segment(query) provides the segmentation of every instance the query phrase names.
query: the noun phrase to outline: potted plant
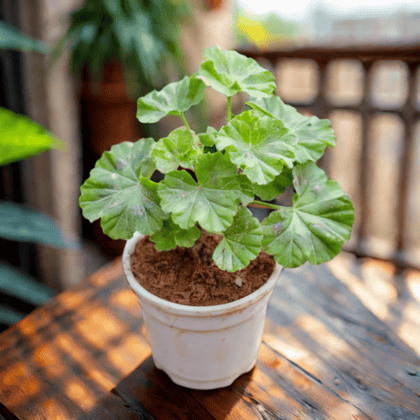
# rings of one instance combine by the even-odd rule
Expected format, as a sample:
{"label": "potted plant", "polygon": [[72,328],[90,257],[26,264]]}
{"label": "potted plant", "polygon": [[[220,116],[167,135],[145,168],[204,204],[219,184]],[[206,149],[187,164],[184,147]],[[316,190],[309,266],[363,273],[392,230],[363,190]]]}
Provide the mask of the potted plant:
{"label": "potted plant", "polygon": [[[252,60],[234,51],[222,51],[217,46],[204,50],[204,60],[197,73],[138,99],[137,118],[144,123],[152,123],[167,115],[179,115],[186,125],[156,142],[150,138],[114,146],[99,159],[81,189],[80,205],[86,218],[92,221],[100,218],[104,232],[114,238],[129,239],[122,256],[125,273],[141,304],[148,337],[156,366],[164,370],[174,382],[191,388],[208,389],[226,386],[254,366],[261,342],[267,304],[282,267],[297,267],[305,263],[318,264],[332,259],[350,237],[354,216],[354,208],[348,196],[315,164],[327,146],[335,146],[335,137],[328,120],[303,116],[276,96],[274,76]],[[219,131],[209,127],[206,132],[197,134],[190,129],[183,112],[203,100],[208,85],[227,96],[227,121]],[[231,97],[242,91],[252,98],[247,104],[251,108],[233,117],[231,109]],[[285,207],[267,202],[283,193],[290,185],[294,191],[292,207]],[[250,203],[268,208],[273,211],[260,223],[247,207]],[[262,285],[256,290],[250,289],[247,274],[261,266]],[[209,277],[201,267],[189,267],[195,256],[199,264],[211,264],[218,274]],[[239,300],[221,303],[219,298],[228,296],[232,290],[239,290]],[[158,182],[153,181],[152,176],[156,170],[165,176]],[[195,305],[204,288],[210,294]],[[184,269],[184,277],[176,278],[175,269]],[[171,285],[186,286],[180,291],[171,289]],[[164,270],[164,276],[153,273],[153,269]],[[205,247],[205,242],[213,243],[213,247]],[[193,305],[184,302],[190,296]],[[252,292],[245,296],[240,291]]]}

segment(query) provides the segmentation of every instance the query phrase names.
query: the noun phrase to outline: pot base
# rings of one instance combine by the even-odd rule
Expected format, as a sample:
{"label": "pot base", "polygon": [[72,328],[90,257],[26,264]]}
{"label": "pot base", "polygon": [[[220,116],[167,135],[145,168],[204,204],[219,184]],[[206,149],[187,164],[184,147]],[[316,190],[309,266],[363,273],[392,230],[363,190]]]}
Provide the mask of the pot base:
{"label": "pot base", "polygon": [[182,377],[175,373],[167,370],[155,363],[156,367],[166,373],[172,381],[176,384],[190,389],[201,390],[210,390],[222,388],[229,386],[238,378],[243,374],[250,372],[255,366],[257,359],[247,367],[243,369],[243,371],[227,377],[214,380],[201,381],[197,381]]}

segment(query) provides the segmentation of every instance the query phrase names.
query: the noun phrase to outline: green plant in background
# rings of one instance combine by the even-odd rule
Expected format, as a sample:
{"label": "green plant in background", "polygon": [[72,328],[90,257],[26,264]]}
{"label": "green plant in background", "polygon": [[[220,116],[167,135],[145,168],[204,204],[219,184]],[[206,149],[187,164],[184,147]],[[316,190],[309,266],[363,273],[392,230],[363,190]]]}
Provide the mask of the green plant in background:
{"label": "green plant in background", "polygon": [[143,87],[158,86],[168,81],[168,75],[164,70],[172,65],[172,71],[183,66],[182,56],[178,38],[181,21],[190,15],[190,7],[186,1],[182,0],[86,0],[81,8],[71,13],[69,17],[70,24],[68,30],[56,46],[54,56],[60,54],[64,46],[69,45],[71,49],[71,68],[76,73],[80,74],[85,64],[93,78],[100,79],[105,63],[110,60],[118,60],[122,64],[132,91],[136,92]]}
{"label": "green plant in background", "polygon": [[37,40],[35,40],[22,33],[15,28],[11,25],[4,21],[0,21],[0,49],[8,49],[20,51],[34,51],[45,54],[49,51],[47,45]]}
{"label": "green plant in background", "polygon": [[[17,115],[9,110],[0,107],[0,166],[1,166],[27,158],[52,148],[59,148],[63,146],[62,142],[56,139],[44,128],[24,116]],[[0,238],[16,241],[40,243],[56,247],[65,247],[69,245],[58,228],[53,219],[30,208],[8,201],[0,201]],[[55,294],[50,288],[25,275],[9,265],[0,264],[0,291],[9,295],[14,296],[35,306],[40,305]],[[11,325],[26,315],[15,309],[5,305],[0,305],[0,323],[7,325]]]}
{"label": "green plant in background", "polygon": [[[62,148],[65,144],[54,137],[43,127],[24,116],[18,115],[11,111],[0,107],[0,166],[25,159],[52,148]],[[19,204],[7,201],[0,200],[0,238],[15,241],[41,243],[56,247],[65,247],[69,246],[52,218]],[[12,266],[2,263],[0,267],[0,291],[36,306],[41,305],[55,294],[53,290],[22,273]],[[0,22],[0,49],[12,49],[20,51],[34,51],[44,53],[48,51],[47,46],[41,42],[30,38],[5,22]],[[0,324],[11,325],[27,315],[17,309],[1,303],[0,308]]]}
{"label": "green plant in background", "polygon": [[[234,271],[244,268],[264,250],[284,267],[297,267],[308,261],[312,264],[319,264],[333,258],[341,249],[342,244],[350,238],[354,215],[354,208],[349,198],[335,181],[328,180],[327,175],[315,163],[323,154],[326,147],[335,145],[335,136],[329,121],[301,115],[293,107],[286,105],[275,94],[275,82],[272,74],[258,65],[257,62],[234,51],[221,51],[217,46],[204,50],[204,61],[196,74],[166,86],[160,91],[153,91],[138,100],[137,118],[144,123],[153,123],[167,115],[176,115],[182,118],[185,125],[156,142],[152,138],[142,139],[133,144],[125,142],[115,146],[103,154],[81,188],[80,204],[84,216],[91,221],[101,218],[102,230],[112,238],[130,239],[136,231],[149,236],[159,251],[192,246],[204,231],[223,235],[213,254],[214,262],[223,270]],[[227,96],[227,123],[218,131],[209,126],[205,133],[197,134],[191,130],[183,112],[204,100],[207,85]],[[250,95],[249,109],[235,116],[231,114],[231,97],[241,92]],[[294,189],[293,206],[287,207],[266,202],[280,196],[290,185]],[[251,203],[274,210],[260,223],[247,207]],[[151,181],[151,176],[157,170],[165,175],[159,183]]]}
{"label": "green plant in background", "polygon": [[64,143],[51,135],[45,128],[29,119],[29,117],[18,115],[11,111],[0,107],[0,128],[1,142],[0,165],[4,165],[30,157],[52,148],[61,149],[64,147]]}

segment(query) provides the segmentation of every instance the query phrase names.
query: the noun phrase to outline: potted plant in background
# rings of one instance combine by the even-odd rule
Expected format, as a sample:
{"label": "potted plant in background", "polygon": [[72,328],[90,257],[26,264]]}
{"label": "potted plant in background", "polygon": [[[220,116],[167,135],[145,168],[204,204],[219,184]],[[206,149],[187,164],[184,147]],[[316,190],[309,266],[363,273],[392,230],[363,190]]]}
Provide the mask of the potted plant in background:
{"label": "potted plant in background", "polygon": [[[80,205],[86,218],[92,221],[100,218],[104,232],[114,238],[129,239],[123,255],[123,265],[129,283],[139,298],[155,365],[166,372],[174,382],[191,388],[208,389],[226,386],[254,366],[261,342],[267,304],[282,267],[297,267],[305,263],[318,264],[329,260],[339,253],[344,242],[349,239],[354,218],[354,208],[348,196],[315,164],[327,146],[335,146],[335,137],[328,120],[303,116],[275,95],[275,78],[253,60],[233,51],[222,51],[217,46],[204,50],[204,61],[196,74],[145,95],[138,100],[137,118],[143,123],[152,123],[167,115],[179,115],[186,125],[156,142],[150,138],[114,146],[99,159],[81,189]],[[208,85],[227,96],[227,123],[218,131],[209,127],[205,133],[196,134],[189,126],[183,112],[203,100]],[[231,96],[241,92],[252,97],[247,104],[251,108],[233,117],[231,109]],[[292,206],[286,207],[268,203],[291,186],[294,191]],[[260,223],[247,207],[250,203],[268,208],[273,211]],[[155,170],[165,175],[160,182],[152,181]],[[198,261],[199,266],[191,267],[192,261]],[[203,271],[204,264],[212,273]],[[234,294],[240,299],[231,301]]]}
{"label": "potted plant in background", "polygon": [[[184,63],[178,38],[181,23],[191,16],[190,8],[185,0],[85,0],[81,7],[69,15],[69,28],[54,48],[53,57],[61,54],[65,45],[70,47],[70,64],[72,72],[82,76],[81,102],[82,106],[82,119],[85,123],[84,135],[89,139],[89,147],[83,147],[84,162],[94,162],[105,150],[122,141],[134,141],[143,136],[145,130],[134,117],[136,110],[136,98],[152,89],[162,87],[172,77],[178,78],[184,71]],[[104,252],[113,255],[121,255],[125,241],[114,241],[104,235],[96,222],[93,226],[93,235]]]}
{"label": "potted plant in background", "polygon": [[132,141],[138,139],[138,130],[132,117],[135,112],[135,98],[151,89],[160,87],[168,81],[173,72],[181,71],[183,67],[182,53],[178,47],[178,36],[181,21],[190,14],[186,2],[171,0],[85,0],[81,8],[69,14],[69,28],[56,45],[53,55],[58,56],[67,44],[71,49],[70,64],[72,72],[83,75],[82,101],[86,103],[91,147],[98,155],[120,141]]}

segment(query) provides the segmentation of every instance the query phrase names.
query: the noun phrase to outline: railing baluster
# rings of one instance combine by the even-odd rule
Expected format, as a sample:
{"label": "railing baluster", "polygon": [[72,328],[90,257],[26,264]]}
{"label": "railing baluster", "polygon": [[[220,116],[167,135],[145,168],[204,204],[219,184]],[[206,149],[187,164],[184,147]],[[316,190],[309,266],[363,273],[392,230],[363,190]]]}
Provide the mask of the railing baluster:
{"label": "railing baluster", "polygon": [[[331,62],[328,58],[315,60],[318,66],[319,76],[319,80],[318,91],[316,96],[313,101],[312,108],[314,115],[321,119],[328,118],[329,104],[327,98],[327,65]],[[329,174],[330,165],[329,162],[329,157],[328,150],[322,157],[319,161],[319,166],[323,168],[326,173]]]}
{"label": "railing baluster", "polygon": [[405,131],[402,156],[400,161],[399,176],[399,187],[397,214],[397,224],[398,228],[397,239],[397,247],[395,256],[395,260],[399,262],[403,266],[406,261],[405,250],[406,225],[407,209],[408,182],[410,159],[413,154],[414,133],[415,125],[415,106],[417,97],[416,84],[416,71],[420,62],[411,62],[407,63],[409,71],[408,74],[408,93],[406,101],[401,110],[400,116],[403,121]]}
{"label": "railing baluster", "polygon": [[358,242],[356,252],[362,254],[366,254],[366,240],[368,232],[369,205],[368,200],[368,181],[369,173],[368,169],[369,157],[369,128],[372,117],[371,104],[371,91],[372,71],[373,61],[361,61],[364,69],[363,94],[363,98],[359,108],[361,112],[362,124],[362,139],[361,162],[359,183],[360,185],[360,223],[358,231]]}

